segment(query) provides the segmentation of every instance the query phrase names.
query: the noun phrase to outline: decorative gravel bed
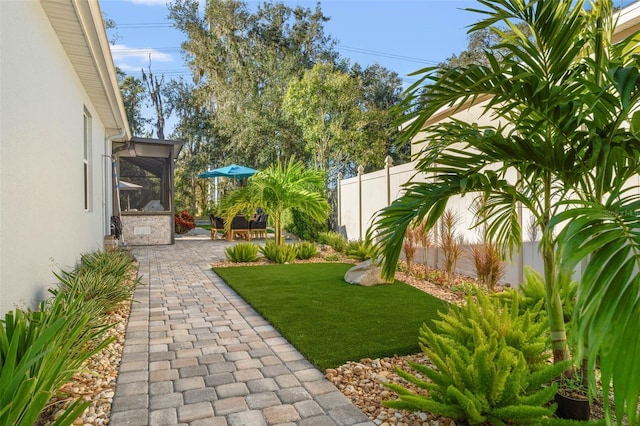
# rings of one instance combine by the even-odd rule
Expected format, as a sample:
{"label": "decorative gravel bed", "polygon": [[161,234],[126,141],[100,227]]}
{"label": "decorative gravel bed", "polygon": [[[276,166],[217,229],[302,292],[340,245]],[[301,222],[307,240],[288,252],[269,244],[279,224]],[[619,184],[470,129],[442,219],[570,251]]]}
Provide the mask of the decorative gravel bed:
{"label": "decorative gravel bed", "polygon": [[411,412],[389,408],[382,406],[382,401],[396,399],[395,393],[384,386],[384,383],[391,382],[399,383],[417,393],[422,394],[424,391],[412,385],[407,385],[406,381],[400,378],[394,370],[395,366],[410,373],[417,374],[409,365],[407,361],[423,364],[431,364],[423,353],[409,356],[378,359],[364,359],[359,362],[350,362],[335,369],[327,369],[325,374],[328,379],[375,423],[382,426],[396,425],[409,426],[431,425],[436,426],[453,426],[457,423],[451,419],[422,412]]}
{"label": "decorative gravel bed", "polygon": [[[422,412],[416,413],[382,407],[382,401],[396,398],[395,393],[384,386],[384,382],[398,382],[418,393],[423,391],[409,385],[395,373],[395,367],[414,373],[407,361],[425,364],[431,363],[423,353],[408,356],[377,359],[363,359],[358,362],[349,362],[334,369],[328,369],[324,372],[327,378],[377,425],[384,426],[456,426],[455,420]],[[44,426],[50,425],[72,401],[79,397],[92,403],[75,425],[109,425],[109,416],[117,378],[130,308],[129,302],[113,313],[110,319],[116,325],[108,332],[117,338],[110,346],[87,362],[84,371],[74,376],[74,381],[61,389],[62,397],[56,398],[45,412],[38,424]],[[403,272],[396,272],[396,278],[446,301],[459,304],[463,302],[463,294],[450,291],[445,287],[425,281]],[[592,404],[592,419],[603,418],[602,404],[599,400]],[[220,262],[215,266],[231,266],[230,262]],[[421,265],[413,265],[416,269],[425,268]],[[321,257],[314,261],[324,261]]]}

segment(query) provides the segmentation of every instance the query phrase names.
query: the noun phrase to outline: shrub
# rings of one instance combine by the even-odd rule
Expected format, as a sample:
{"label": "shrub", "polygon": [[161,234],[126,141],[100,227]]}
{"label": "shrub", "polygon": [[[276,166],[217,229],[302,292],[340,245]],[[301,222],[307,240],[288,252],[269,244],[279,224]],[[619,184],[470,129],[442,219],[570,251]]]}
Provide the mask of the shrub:
{"label": "shrub", "polygon": [[321,244],[326,244],[332,247],[336,251],[340,253],[344,253],[346,249],[347,243],[345,238],[340,234],[333,231],[323,232],[319,234],[318,241]]}
{"label": "shrub", "polygon": [[474,215],[476,224],[479,231],[480,243],[471,246],[471,250],[470,257],[474,265],[477,278],[480,283],[485,285],[490,292],[493,292],[496,284],[505,275],[504,253],[493,240],[488,224],[490,221],[488,215],[489,207],[486,195],[481,195],[474,200],[471,206],[471,210]]}
{"label": "shrub", "polygon": [[299,243],[295,244],[297,255],[297,259],[304,260],[309,259],[313,257],[317,254],[317,248],[315,244],[310,242],[303,241]]}
{"label": "shrub", "polygon": [[418,233],[415,229],[409,228],[406,230],[405,237],[403,243],[402,249],[404,253],[407,266],[407,271],[410,275],[412,271],[411,266],[417,250],[417,243],[420,237]]}
{"label": "shrub", "polygon": [[347,257],[361,261],[369,259],[374,259],[378,257],[378,250],[376,246],[372,243],[370,239],[367,239],[363,241],[360,240],[356,241],[352,241],[348,243],[345,250]]}
{"label": "shrub", "polygon": [[457,262],[462,254],[462,249],[461,240],[457,233],[456,228],[460,220],[456,213],[448,209],[443,214],[440,222],[439,245],[442,251],[444,260],[444,268],[447,273],[448,285],[452,285]]}
{"label": "shrub", "polygon": [[493,292],[496,284],[500,279],[504,277],[505,271],[505,265],[502,260],[502,256],[496,245],[490,242],[483,242],[483,243],[471,246],[471,255],[478,280],[480,283],[485,285],[489,291]]}
{"label": "shrub", "polygon": [[128,279],[135,273],[132,262],[132,258],[128,252],[113,251],[98,251],[82,255],[80,264],[71,272],[63,272],[59,274],[55,274],[59,281],[57,287],[49,291],[54,297],[69,304],[80,298],[84,310],[91,315],[93,321],[100,322],[102,317],[112,311],[120,303],[131,298],[140,279]]}
{"label": "shrub", "polygon": [[[86,360],[106,347],[115,338],[101,339],[106,327],[91,327],[90,314],[84,311],[80,297],[71,303],[55,297],[52,301],[42,302],[38,311],[22,311],[18,309],[8,312],[0,328],[0,408],[0,424],[23,425],[34,425],[41,412],[60,387],[69,381]],[[72,404],[54,424],[71,424],[91,403],[78,400]]]}
{"label": "shrub", "polygon": [[175,232],[178,234],[184,234],[190,230],[195,228],[195,225],[193,216],[189,214],[185,209],[180,214],[176,214],[174,219],[175,223]]}
{"label": "shrub", "polygon": [[327,228],[327,224],[326,221],[318,222],[302,211],[298,209],[291,209],[291,215],[284,228],[289,232],[297,236],[302,240],[313,241],[317,240],[321,232],[326,232]]}
{"label": "shrub", "polygon": [[477,302],[467,293],[467,304],[461,307],[452,304],[448,312],[440,315],[442,320],[434,322],[434,331],[424,325],[420,331],[419,344],[436,368],[410,362],[411,367],[431,381],[398,369],[398,373],[409,382],[429,391],[427,395],[419,395],[397,384],[386,384],[400,395],[398,400],[384,402],[385,406],[401,409],[421,410],[467,422],[471,424],[521,424],[538,423],[554,414],[555,405],[549,403],[557,391],[557,384],[547,385],[568,366],[564,363],[550,365],[545,362],[549,355],[550,342],[546,336],[546,323],[537,323],[532,320],[538,313],[528,310],[520,314],[518,307],[518,295],[513,292],[511,304],[504,303],[496,298],[490,298],[478,291],[474,295]]}
{"label": "shrub", "polygon": [[297,253],[295,245],[291,244],[283,244],[278,246],[275,241],[268,240],[263,247],[260,248],[260,252],[269,260],[277,263],[282,264],[290,262],[296,259]]}
{"label": "shrub", "polygon": [[420,246],[424,249],[423,254],[423,263],[428,267],[429,251],[433,244],[432,231],[426,227],[426,220],[417,225],[414,229],[417,240]]}
{"label": "shrub", "polygon": [[[59,388],[68,382],[86,360],[106,347],[116,337],[104,338],[104,332],[110,327],[105,325],[104,318],[109,308],[131,297],[137,281],[132,279],[131,258],[127,253],[108,251],[83,255],[80,264],[71,272],[64,272],[55,275],[61,280],[58,287],[50,291],[54,297],[40,303],[38,311],[25,311],[18,309],[8,312],[0,325],[0,408],[0,424],[25,425],[35,424],[42,410]],[[53,424],[66,425],[73,423],[90,403],[79,400],[72,404]]]}
{"label": "shrub", "polygon": [[433,284],[442,286],[446,286],[448,282],[448,278],[446,272],[439,269],[427,269],[424,274],[423,278]]}
{"label": "shrub", "polygon": [[254,262],[257,258],[258,251],[259,247],[253,243],[240,243],[233,246],[225,248],[225,254],[226,258],[232,262],[237,263]]}

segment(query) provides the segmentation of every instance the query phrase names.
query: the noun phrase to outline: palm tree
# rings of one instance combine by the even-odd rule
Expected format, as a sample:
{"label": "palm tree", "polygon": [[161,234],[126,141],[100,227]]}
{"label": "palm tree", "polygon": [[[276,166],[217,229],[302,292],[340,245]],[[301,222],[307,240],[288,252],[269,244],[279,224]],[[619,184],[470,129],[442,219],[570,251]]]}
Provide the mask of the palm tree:
{"label": "palm tree", "polygon": [[[625,355],[640,352],[639,326],[640,322],[640,197],[624,190],[639,172],[640,142],[632,113],[640,106],[640,79],[635,51],[639,45],[632,36],[613,45],[614,11],[610,0],[595,0],[587,12],[583,1],[559,0],[478,0],[486,9],[468,9],[483,16],[470,32],[491,28],[503,38],[495,53],[487,52],[488,65],[471,65],[448,69],[427,68],[417,72],[422,78],[406,91],[399,113],[409,124],[402,133],[403,140],[423,138],[425,145],[418,157],[417,170],[429,177],[428,182],[407,182],[405,195],[380,212],[371,230],[377,234],[384,255],[383,270],[388,277],[393,274],[407,227],[424,220],[428,229],[435,226],[453,195],[474,194],[486,198],[480,216],[491,237],[505,251],[519,247],[522,233],[517,214],[518,203],[530,210],[543,233],[541,248],[553,353],[555,361],[570,359],[559,289],[568,283],[578,262],[589,258],[580,286],[574,322],[580,352],[585,345],[591,365],[599,358],[606,392],[612,378],[615,382],[616,409],[621,414],[624,406],[633,423],[640,391],[640,366]],[[436,121],[436,116],[444,107],[459,111],[473,105],[482,109],[482,113],[492,118],[495,125],[484,126],[455,119]],[[553,235],[554,225],[571,221],[558,236]],[[531,30],[528,36],[517,29],[522,23]],[[614,315],[615,311],[626,314],[622,319]]]}
{"label": "palm tree", "polygon": [[278,245],[282,244],[285,212],[293,208],[298,209],[318,221],[323,221],[327,219],[330,211],[329,203],[317,189],[324,187],[324,177],[322,173],[316,170],[306,168],[302,162],[297,161],[292,157],[288,163],[278,163],[258,172],[248,179],[247,185],[227,195],[223,200],[222,206],[226,223],[230,224],[232,219],[239,211],[254,211],[259,207],[263,209],[273,221],[275,230],[275,240]]}

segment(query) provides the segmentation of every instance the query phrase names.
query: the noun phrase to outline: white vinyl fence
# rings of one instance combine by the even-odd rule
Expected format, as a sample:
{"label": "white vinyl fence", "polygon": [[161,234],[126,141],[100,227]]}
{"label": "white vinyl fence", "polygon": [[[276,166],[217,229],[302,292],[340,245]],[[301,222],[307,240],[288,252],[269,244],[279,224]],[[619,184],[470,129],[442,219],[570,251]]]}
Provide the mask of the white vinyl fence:
{"label": "white vinyl fence", "polygon": [[[409,181],[425,181],[425,175],[416,174],[415,163],[408,163],[392,167],[391,157],[387,157],[384,169],[363,175],[361,166],[358,176],[339,180],[337,190],[337,218],[340,229],[345,233],[348,240],[361,240],[365,238],[368,229],[374,221],[377,212],[390,204],[402,195],[402,185]],[[534,237],[532,241],[529,225],[530,215],[525,210],[520,213],[523,232],[523,244],[519,253],[514,253],[513,258],[506,264],[506,272],[503,282],[516,286],[523,280],[524,264],[542,272],[542,261],[538,252],[538,245]],[[468,244],[479,242],[478,232],[473,228],[474,216],[472,206],[473,196],[451,198],[448,207],[454,211],[459,221],[456,230]],[[419,249],[414,260],[432,267],[439,267],[442,255],[436,247],[426,250]],[[468,247],[465,247],[465,253],[458,263],[457,272],[465,275],[476,276]]]}

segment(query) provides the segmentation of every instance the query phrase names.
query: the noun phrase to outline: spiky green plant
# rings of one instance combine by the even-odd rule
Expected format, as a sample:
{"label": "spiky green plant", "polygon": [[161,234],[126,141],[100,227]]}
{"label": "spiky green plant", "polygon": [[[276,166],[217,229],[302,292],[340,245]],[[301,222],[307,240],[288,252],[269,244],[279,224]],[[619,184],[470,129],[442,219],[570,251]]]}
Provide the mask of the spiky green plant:
{"label": "spiky green plant", "polygon": [[351,241],[347,245],[345,251],[347,257],[361,261],[369,259],[376,259],[378,255],[378,250],[374,243],[368,238],[364,240]]}
{"label": "spiky green plant", "polygon": [[269,260],[281,264],[288,263],[296,259],[297,255],[297,250],[295,244],[285,244],[279,245],[274,241],[268,240],[263,247],[260,248],[260,252]]}
{"label": "spiky green plant", "polygon": [[256,260],[259,249],[258,245],[251,243],[241,243],[225,248],[225,257],[232,262],[237,263],[241,263],[252,262]]}
{"label": "spiky green plant", "polygon": [[304,260],[309,259],[317,255],[317,248],[315,244],[311,242],[303,241],[295,244],[296,251],[296,255],[297,259]]}
{"label": "spiky green plant", "polygon": [[[78,298],[70,303],[61,299],[41,303],[39,311],[23,311],[18,309],[8,312],[0,325],[0,424],[30,426],[35,424],[42,411],[61,386],[68,382],[86,360],[106,347],[114,338],[102,338],[107,326],[92,326],[90,314],[84,311],[82,299]],[[65,414],[53,424],[59,425],[71,425],[90,403],[78,400],[67,409]]]}
{"label": "spiky green plant", "polygon": [[[124,300],[130,299],[138,281],[132,278],[132,260],[129,255],[114,251],[84,254],[80,263],[72,272],[62,272],[56,275],[60,281],[57,287],[51,290],[53,297],[40,303],[38,309],[25,311],[18,309],[8,312],[0,323],[0,425],[33,425],[52,396],[77,373],[85,361],[109,345],[115,338],[104,338],[104,333],[110,326],[105,323],[105,314]],[[74,403],[55,421],[54,425],[71,425],[90,403],[79,400]]]}
{"label": "spiky green plant", "polygon": [[[510,303],[512,296],[511,292],[516,292],[520,293],[519,303],[520,311],[530,309],[545,300],[545,293],[544,280],[541,274],[530,266],[524,266],[524,272],[525,280],[521,283],[517,289],[510,289],[491,295],[494,297],[501,299],[506,303]],[[572,281],[565,284],[559,291],[563,308],[565,322],[569,324],[574,310],[576,294],[579,285],[577,281]],[[546,311],[540,311],[540,319],[546,318]]]}
{"label": "spiky green plant", "polygon": [[73,303],[79,298],[85,312],[89,313],[93,322],[100,323],[103,317],[114,310],[117,305],[126,300],[130,300],[141,279],[133,278],[134,268],[131,255],[125,252],[113,251],[97,251],[82,255],[80,264],[71,272],[54,273],[59,282],[56,286],[48,291],[58,300]]}

